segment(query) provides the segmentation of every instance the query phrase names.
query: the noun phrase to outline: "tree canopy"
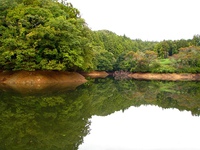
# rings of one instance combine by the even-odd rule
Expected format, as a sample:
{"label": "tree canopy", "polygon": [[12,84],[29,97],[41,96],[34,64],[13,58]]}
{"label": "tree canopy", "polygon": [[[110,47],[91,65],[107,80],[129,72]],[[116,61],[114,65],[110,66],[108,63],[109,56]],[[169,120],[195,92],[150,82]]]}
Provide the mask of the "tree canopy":
{"label": "tree canopy", "polygon": [[38,70],[53,70],[76,71],[88,71],[92,70],[107,71],[114,71],[121,70],[133,72],[190,72],[195,73],[200,71],[199,59],[200,53],[199,49],[200,45],[200,35],[194,35],[193,39],[167,40],[158,42],[154,41],[143,41],[139,39],[129,39],[126,35],[120,36],[110,31],[106,30],[92,31],[87,25],[83,18],[81,18],[79,10],[73,7],[71,3],[68,3],[64,0],[60,1],[54,0],[5,0],[0,2],[0,70],[27,70],[31,71]]}
{"label": "tree canopy", "polygon": [[0,27],[1,34],[0,35],[0,65],[2,69],[15,70],[73,70],[80,69],[85,70],[92,67],[90,62],[92,58],[92,49],[90,39],[90,32],[84,20],[80,16],[80,12],[69,3],[64,4],[49,0],[35,0],[31,1],[27,0],[6,0],[0,2],[0,11],[1,9],[0,18],[1,18]]}

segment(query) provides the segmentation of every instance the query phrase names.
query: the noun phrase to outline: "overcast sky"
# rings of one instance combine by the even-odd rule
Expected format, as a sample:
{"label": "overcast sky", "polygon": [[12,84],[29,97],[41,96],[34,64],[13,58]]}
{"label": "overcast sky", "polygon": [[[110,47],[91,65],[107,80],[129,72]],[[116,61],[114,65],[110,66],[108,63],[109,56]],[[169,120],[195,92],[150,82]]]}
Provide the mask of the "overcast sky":
{"label": "overcast sky", "polygon": [[171,40],[182,39],[188,39],[192,38],[196,34],[200,34],[200,0],[67,0],[70,2],[81,12],[82,19],[83,17],[91,30],[99,30],[106,29],[114,32],[119,35],[124,35],[124,34],[132,39],[138,39],[154,41],[166,40],[171,39]]}

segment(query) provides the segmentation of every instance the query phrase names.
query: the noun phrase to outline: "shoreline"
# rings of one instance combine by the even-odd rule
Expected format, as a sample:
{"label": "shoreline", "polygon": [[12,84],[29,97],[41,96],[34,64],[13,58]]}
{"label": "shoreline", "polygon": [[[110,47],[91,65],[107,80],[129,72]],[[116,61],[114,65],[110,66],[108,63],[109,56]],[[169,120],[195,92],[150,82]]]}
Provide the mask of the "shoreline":
{"label": "shoreline", "polygon": [[[93,78],[105,78],[108,76],[114,76],[114,71],[113,73],[109,73],[105,71],[99,71],[83,72],[79,73],[77,72],[57,71],[1,71],[0,74],[0,83],[3,84],[9,85],[18,84],[26,85],[45,84],[50,84],[54,83],[58,84],[63,83],[69,84],[70,83],[83,83],[87,82],[86,78],[88,77]],[[152,80],[173,81],[200,81],[200,73],[195,73],[197,74],[191,73],[134,73],[126,72],[125,77],[126,78],[140,80]],[[116,76],[120,77],[124,74],[119,74]]]}
{"label": "shoreline", "polygon": [[131,73],[127,76],[130,78],[140,80],[154,80],[171,81],[200,81],[200,73],[195,73],[197,74],[191,73]]}
{"label": "shoreline", "polygon": [[124,76],[123,72],[122,74],[117,74],[117,78],[115,78],[116,76],[112,73],[108,73],[104,71],[94,71],[86,73],[86,72],[82,73],[61,71],[4,71],[0,72],[0,89],[6,91],[11,89],[15,91],[17,91],[24,94],[25,93],[33,93],[50,92],[56,90],[54,89],[64,90],[68,90],[75,89],[79,86],[87,82],[86,78],[88,78],[88,77],[92,79],[99,78],[105,78],[108,76],[112,76],[116,79],[118,80],[129,79],[139,80],[160,81],[200,81],[200,73],[195,74],[185,73],[178,74],[176,73],[130,73],[126,72]]}
{"label": "shoreline", "polygon": [[84,76],[76,72],[58,71],[2,71],[4,72],[0,72],[0,83],[11,84],[25,84],[50,83],[63,83],[80,82],[85,82],[87,81]]}
{"label": "shoreline", "polygon": [[3,90],[12,89],[21,93],[36,93],[39,91],[47,91],[45,90],[51,91],[54,89],[67,90],[74,89],[80,85],[85,83],[87,81],[84,76],[78,73],[74,72],[54,71],[2,71],[4,72],[0,72],[0,89],[5,89]]}

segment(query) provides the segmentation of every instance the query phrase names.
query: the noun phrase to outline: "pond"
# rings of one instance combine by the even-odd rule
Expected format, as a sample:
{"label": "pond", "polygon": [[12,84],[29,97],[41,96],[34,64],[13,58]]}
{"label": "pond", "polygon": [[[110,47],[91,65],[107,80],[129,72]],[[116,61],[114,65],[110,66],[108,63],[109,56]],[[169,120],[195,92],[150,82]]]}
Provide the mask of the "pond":
{"label": "pond", "polygon": [[0,92],[0,150],[20,150],[24,149],[33,150],[131,150],[138,150],[171,149],[177,150],[188,149],[193,150],[200,149],[198,138],[200,134],[200,82],[176,82],[125,80],[115,80],[111,78],[103,79],[92,79],[88,82],[75,88],[64,87],[55,89],[54,87],[50,87],[46,90],[37,91],[26,89],[20,89],[16,90],[6,87],[1,87]]}

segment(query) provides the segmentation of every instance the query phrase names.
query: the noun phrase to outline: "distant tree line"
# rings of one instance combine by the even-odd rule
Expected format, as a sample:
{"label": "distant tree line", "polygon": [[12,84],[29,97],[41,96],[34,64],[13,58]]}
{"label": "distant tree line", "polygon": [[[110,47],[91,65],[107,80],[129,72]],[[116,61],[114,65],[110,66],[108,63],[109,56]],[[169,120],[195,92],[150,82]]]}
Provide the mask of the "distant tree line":
{"label": "distant tree line", "polygon": [[158,42],[154,41],[143,41],[139,39],[133,40],[126,36],[120,36],[108,30],[93,31],[89,29],[83,18],[81,18],[79,10],[75,8],[71,4],[64,1],[59,2],[56,0],[5,0],[0,2],[0,70],[27,70],[31,71],[38,70],[54,70],[77,71],[89,71],[93,70],[106,71],[116,71],[121,70],[133,72],[161,72],[165,73],[170,72],[188,72],[195,73],[200,72],[200,35],[194,35],[192,39],[168,40]]}

